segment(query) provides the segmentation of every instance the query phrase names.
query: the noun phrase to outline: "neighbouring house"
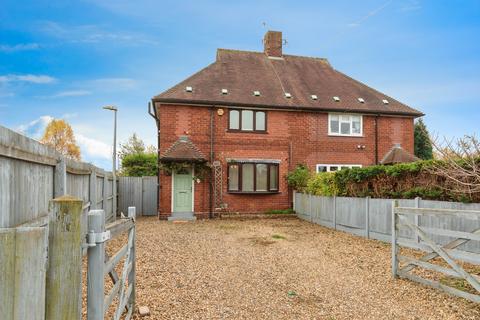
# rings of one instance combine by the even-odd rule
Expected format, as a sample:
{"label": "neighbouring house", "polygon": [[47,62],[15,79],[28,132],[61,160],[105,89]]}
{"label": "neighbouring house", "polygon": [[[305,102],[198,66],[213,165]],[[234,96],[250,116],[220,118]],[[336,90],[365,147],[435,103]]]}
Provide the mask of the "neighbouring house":
{"label": "neighbouring house", "polygon": [[[292,196],[284,177],[288,171],[302,163],[317,171],[331,171],[376,164],[395,146],[401,146],[402,152],[413,153],[414,135],[414,118],[419,117],[422,113],[334,69],[326,59],[283,54],[282,32],[268,31],[264,37],[264,52],[217,49],[216,61],[178,84],[153,98],[153,115],[157,121],[159,154],[163,169],[159,174],[159,218],[164,219],[207,217],[219,210],[244,213],[257,213],[272,209],[290,209]],[[198,177],[197,172],[207,166],[206,175]]]}

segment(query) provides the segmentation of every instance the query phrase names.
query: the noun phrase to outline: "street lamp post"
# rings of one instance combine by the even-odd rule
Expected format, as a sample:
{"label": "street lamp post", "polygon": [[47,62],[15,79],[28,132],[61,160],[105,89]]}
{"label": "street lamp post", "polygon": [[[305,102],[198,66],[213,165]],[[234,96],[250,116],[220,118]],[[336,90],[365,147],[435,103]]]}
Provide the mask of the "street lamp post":
{"label": "street lamp post", "polygon": [[112,106],[106,106],[102,109],[113,111],[114,113],[114,127],[113,148],[112,166],[113,186],[112,185],[113,192],[112,209],[114,216],[115,218],[117,214],[117,191],[116,170],[116,165],[117,159],[116,148],[117,126],[117,113],[118,109],[116,107]]}

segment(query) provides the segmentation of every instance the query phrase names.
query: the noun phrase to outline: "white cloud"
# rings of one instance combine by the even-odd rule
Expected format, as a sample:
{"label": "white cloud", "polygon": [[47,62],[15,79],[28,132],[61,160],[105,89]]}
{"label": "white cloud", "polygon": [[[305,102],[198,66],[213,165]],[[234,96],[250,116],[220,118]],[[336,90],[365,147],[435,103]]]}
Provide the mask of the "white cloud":
{"label": "white cloud", "polygon": [[22,51],[35,50],[40,48],[39,44],[35,43],[26,43],[26,44],[6,45],[0,45],[0,52],[4,52],[8,53]]}
{"label": "white cloud", "polygon": [[52,116],[48,115],[44,115],[26,124],[21,124],[23,125],[18,126],[16,130],[23,134],[30,136],[36,139],[39,139],[42,135],[47,125],[54,119]]}
{"label": "white cloud", "polygon": [[117,31],[105,30],[104,27],[97,25],[71,25],[69,26],[52,21],[45,21],[40,24],[39,29],[50,36],[72,43],[96,43],[103,44],[106,42],[112,42],[127,45],[150,44],[158,44],[157,41],[143,34],[125,31]]}
{"label": "white cloud", "polygon": [[92,94],[92,92],[87,90],[69,90],[65,91],[62,91],[51,95],[43,96],[38,96],[38,98],[51,99],[61,98],[68,97],[74,97],[90,95]]}
{"label": "white cloud", "polygon": [[135,88],[138,84],[136,80],[129,78],[122,78],[118,77],[118,78],[113,77],[111,78],[104,78],[96,79],[88,81],[86,85],[92,88],[96,88],[102,91],[114,91],[129,90]]}
{"label": "white cloud", "polygon": [[87,137],[81,134],[76,134],[76,139],[81,149],[83,158],[92,159],[98,158],[103,159],[111,159],[112,155],[112,146],[109,145],[99,140]]}
{"label": "white cloud", "polygon": [[56,82],[57,80],[56,78],[46,75],[35,75],[31,74],[19,75],[8,74],[10,75],[6,75],[0,76],[0,83],[17,82],[26,82],[38,84],[47,84]]}

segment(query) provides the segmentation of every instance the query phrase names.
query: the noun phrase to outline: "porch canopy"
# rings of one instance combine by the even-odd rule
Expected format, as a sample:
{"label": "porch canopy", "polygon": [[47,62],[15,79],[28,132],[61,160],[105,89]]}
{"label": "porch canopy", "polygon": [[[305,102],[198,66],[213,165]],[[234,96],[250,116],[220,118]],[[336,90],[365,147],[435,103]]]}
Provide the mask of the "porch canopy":
{"label": "porch canopy", "polygon": [[207,160],[203,153],[199,150],[197,146],[186,136],[180,136],[180,138],[176,141],[161,155],[160,160],[163,162],[206,162]]}
{"label": "porch canopy", "polygon": [[419,158],[414,155],[411,154],[405,150],[399,145],[395,145],[392,149],[390,149],[381,161],[380,163],[384,165],[394,164],[399,163],[405,163],[414,162],[420,160]]}

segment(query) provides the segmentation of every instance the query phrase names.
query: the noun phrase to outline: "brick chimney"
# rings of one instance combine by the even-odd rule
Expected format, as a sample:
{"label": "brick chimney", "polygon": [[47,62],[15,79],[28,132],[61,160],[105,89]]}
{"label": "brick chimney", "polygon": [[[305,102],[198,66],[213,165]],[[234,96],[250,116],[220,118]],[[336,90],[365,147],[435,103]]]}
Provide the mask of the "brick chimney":
{"label": "brick chimney", "polygon": [[267,31],[267,33],[265,34],[263,42],[264,42],[264,52],[267,56],[274,57],[282,57],[282,32],[276,31]]}

